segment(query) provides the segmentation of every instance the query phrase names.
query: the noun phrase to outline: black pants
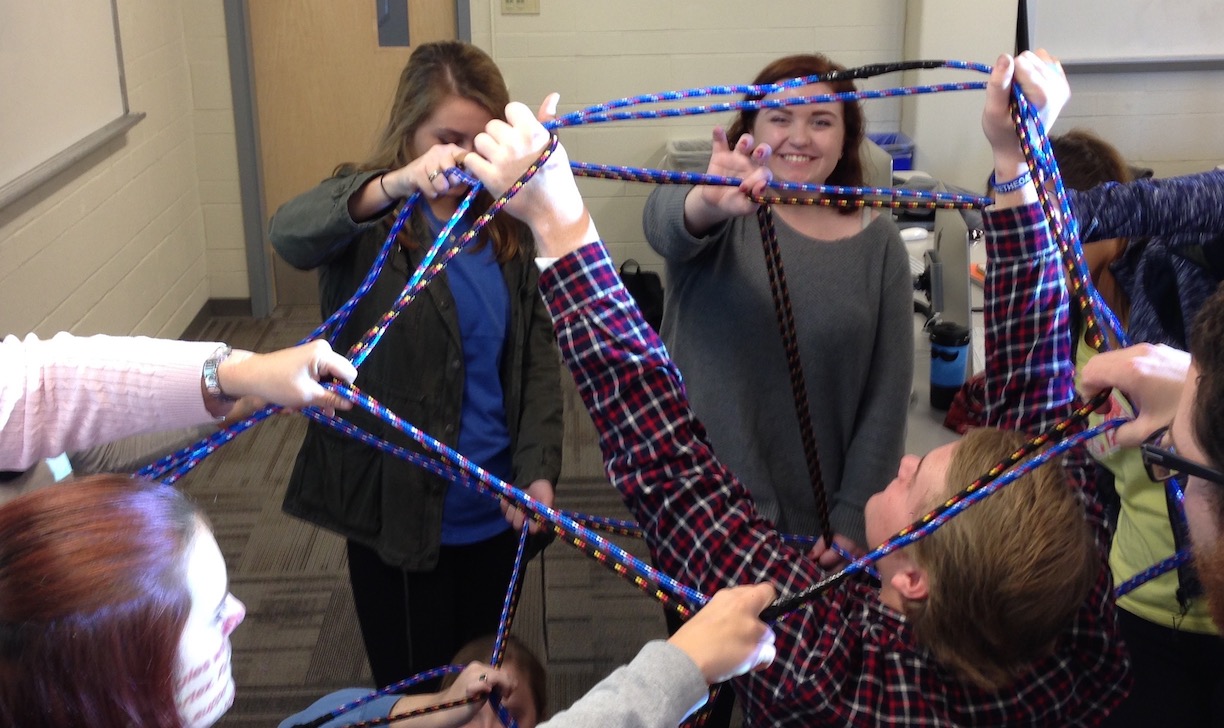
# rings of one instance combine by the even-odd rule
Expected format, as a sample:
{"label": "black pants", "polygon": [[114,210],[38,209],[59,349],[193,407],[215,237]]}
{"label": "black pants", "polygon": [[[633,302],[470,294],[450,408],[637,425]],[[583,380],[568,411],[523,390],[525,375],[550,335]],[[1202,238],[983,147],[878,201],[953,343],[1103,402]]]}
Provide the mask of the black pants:
{"label": "black pants", "polygon": [[[442,546],[436,569],[424,572],[410,572],[385,564],[374,550],[350,540],[347,544],[349,572],[357,614],[373,678],[381,688],[429,669],[449,664],[458,649],[473,639],[495,632],[513,567],[518,537],[512,528],[487,540],[464,546]],[[431,692],[439,689],[440,678],[410,688],[404,692]]]}
{"label": "black pants", "polygon": [[1130,652],[1134,684],[1130,694],[1102,724],[1111,728],[1128,727],[1174,726],[1187,728],[1224,726],[1224,641],[1218,636],[1179,631],[1153,623],[1119,608],[1119,625]]}

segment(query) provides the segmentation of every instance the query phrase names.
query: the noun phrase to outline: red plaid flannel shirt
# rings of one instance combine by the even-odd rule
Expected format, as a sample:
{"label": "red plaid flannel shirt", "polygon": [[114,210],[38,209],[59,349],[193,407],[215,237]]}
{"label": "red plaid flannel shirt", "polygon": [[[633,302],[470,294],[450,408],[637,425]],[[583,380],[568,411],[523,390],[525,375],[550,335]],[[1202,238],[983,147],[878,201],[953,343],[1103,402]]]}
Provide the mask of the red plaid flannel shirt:
{"label": "red plaid flannel shirt", "polygon": [[[644,530],[652,553],[661,569],[709,595],[723,586],[769,581],[784,595],[805,588],[825,575],[801,550],[786,545],[773,525],[756,514],[749,494],[715,456],[686,399],[681,375],[626,293],[602,245],[590,245],[558,261],[541,275],[540,286],[554,319],[562,351],[598,430],[607,473]],[[881,603],[876,588],[851,579],[831,590],[821,600],[776,622],[777,658],[770,668],[734,680],[749,723],[756,726],[1087,726],[1097,724],[1126,693],[1128,660],[1115,632],[1110,580],[1102,545],[1101,572],[1094,589],[1052,654],[1035,665],[1032,675],[999,692],[983,690],[960,681],[917,642],[904,617]],[[1038,207],[988,213],[992,262],[987,277],[988,408],[991,425],[1038,432],[1068,412],[1073,392],[1063,272]],[[1094,507],[1092,484],[1082,456],[1068,461],[1068,477]],[[1099,509],[1092,507],[1089,515],[1100,528]]]}

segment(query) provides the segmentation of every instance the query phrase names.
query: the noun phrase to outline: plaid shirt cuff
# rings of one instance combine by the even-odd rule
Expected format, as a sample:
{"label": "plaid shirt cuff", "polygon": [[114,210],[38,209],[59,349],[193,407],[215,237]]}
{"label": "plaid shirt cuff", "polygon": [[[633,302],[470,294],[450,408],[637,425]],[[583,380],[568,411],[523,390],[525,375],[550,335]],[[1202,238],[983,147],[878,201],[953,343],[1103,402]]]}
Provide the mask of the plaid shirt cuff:
{"label": "plaid shirt cuff", "polygon": [[601,242],[588,244],[561,258],[540,273],[539,286],[554,321],[562,321],[571,314],[586,307],[593,301],[607,296],[609,291],[621,286],[619,275],[609,255]]}

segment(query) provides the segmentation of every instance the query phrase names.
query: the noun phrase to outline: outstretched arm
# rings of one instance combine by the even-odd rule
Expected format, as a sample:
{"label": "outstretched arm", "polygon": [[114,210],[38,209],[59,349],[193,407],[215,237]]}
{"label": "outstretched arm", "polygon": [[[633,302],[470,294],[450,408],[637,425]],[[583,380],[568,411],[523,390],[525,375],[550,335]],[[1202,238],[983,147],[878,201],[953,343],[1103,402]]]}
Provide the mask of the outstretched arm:
{"label": "outstretched arm", "polygon": [[[1037,189],[1032,181],[996,195],[996,204],[986,210],[988,265],[986,285],[986,387],[988,424],[1036,434],[1067,414],[1074,395],[1064,275],[1057,250],[1037,201]],[[1019,83],[1048,130],[1070,93],[1060,65],[1045,53],[1027,52],[1013,59],[1003,55],[996,63],[988,85],[981,124],[994,153],[995,177],[1000,184],[1029,174],[1009,110],[1013,83]]]}
{"label": "outstretched arm", "polygon": [[751,134],[743,134],[732,147],[723,127],[714,127],[712,153],[707,172],[711,175],[740,177],[742,181],[738,188],[726,186],[696,185],[685,196],[683,212],[684,226],[691,235],[700,236],[725,220],[753,213],[759,205],[750,196],[762,193],[772,176],[766,165],[772,151],[768,144],[756,145]]}
{"label": "outstretched arm", "polygon": [[[43,457],[79,450],[134,434],[189,427],[226,415],[233,404],[208,394],[202,367],[221,347],[215,342],[189,342],[138,337],[78,337],[62,334],[45,341],[31,335],[22,341],[10,335],[0,345],[0,469],[21,470]],[[266,355],[236,350],[217,367],[217,381],[223,393],[236,398],[250,395],[292,408],[319,406],[327,410],[346,409],[351,405],[322,387],[317,380],[333,376],[351,382],[357,374],[353,366],[320,340]]]}
{"label": "outstretched arm", "polygon": [[1072,208],[1079,222],[1082,242],[1122,237],[1165,236],[1174,244],[1224,244],[1224,170],[1214,170],[1209,172],[1161,179],[1143,179],[1124,184],[1110,183],[1082,191],[1069,191]]}
{"label": "outstretched arm", "polygon": [[[986,404],[988,425],[1037,435],[1071,414],[1075,398],[1067,287],[1062,260],[1037,199],[1037,189],[1031,181],[1019,189],[997,196],[997,205],[985,211],[989,263],[986,279]],[[1007,109],[1013,82],[1018,83],[1030,102],[1034,105],[1048,128],[1070,93],[1060,65],[1046,54],[1025,53],[1014,60],[1002,56],[991,75],[982,123],[995,154],[997,180],[1004,181],[1017,177],[1023,159]],[[1067,453],[1063,466],[1088,500],[1090,519],[1103,552],[1109,538],[1099,507],[1095,502],[1094,480],[1087,477],[1087,455],[1081,447]]]}

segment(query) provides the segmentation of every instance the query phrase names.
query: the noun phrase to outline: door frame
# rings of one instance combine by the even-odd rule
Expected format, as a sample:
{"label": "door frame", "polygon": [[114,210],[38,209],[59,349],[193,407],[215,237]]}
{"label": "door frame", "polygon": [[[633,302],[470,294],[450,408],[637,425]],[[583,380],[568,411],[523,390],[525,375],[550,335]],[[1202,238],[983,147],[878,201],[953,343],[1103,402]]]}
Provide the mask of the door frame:
{"label": "door frame", "polygon": [[[247,17],[247,5],[250,0],[224,0],[223,5],[233,109],[242,224],[252,317],[267,318],[276,305],[272,275],[272,264],[265,252],[265,222],[268,216],[263,203],[263,178],[261,165],[257,117],[251,61],[251,43]],[[457,38],[471,43],[471,0],[454,0]]]}

